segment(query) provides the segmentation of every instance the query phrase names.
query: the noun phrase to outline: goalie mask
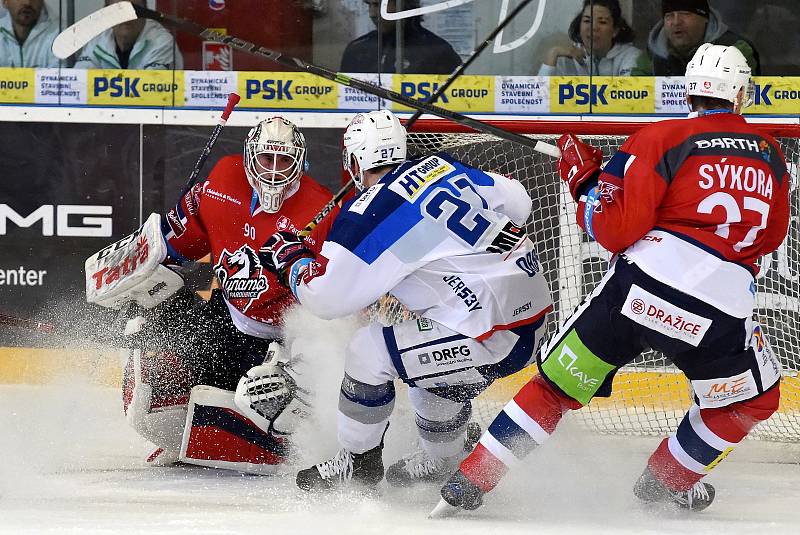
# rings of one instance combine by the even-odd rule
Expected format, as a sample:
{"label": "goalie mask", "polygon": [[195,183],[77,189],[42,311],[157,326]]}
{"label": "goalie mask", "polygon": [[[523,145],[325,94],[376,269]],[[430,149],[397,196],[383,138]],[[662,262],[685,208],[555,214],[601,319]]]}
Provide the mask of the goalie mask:
{"label": "goalie mask", "polygon": [[[387,110],[378,110],[367,113],[360,113],[356,115],[348,126],[343,137],[343,165],[355,182],[359,189],[363,189],[364,183],[364,172],[376,168],[388,165],[399,164],[406,160],[407,151],[406,130],[394,114]],[[358,162],[358,173],[355,172],[354,159]]]}
{"label": "goalie mask", "polygon": [[[751,75],[751,70],[743,54],[735,47],[706,43],[700,46],[687,66],[686,74],[687,96],[701,96],[721,99],[734,104],[734,110],[738,113],[743,108],[752,104],[754,92],[754,85]],[[744,89],[741,99],[738,92]]]}
{"label": "goalie mask", "polygon": [[256,192],[263,210],[269,213],[275,213],[280,209],[285,199],[293,194],[299,187],[299,180],[304,171],[306,147],[304,136],[294,124],[280,116],[262,121],[249,132],[244,144],[244,165],[248,181]]}

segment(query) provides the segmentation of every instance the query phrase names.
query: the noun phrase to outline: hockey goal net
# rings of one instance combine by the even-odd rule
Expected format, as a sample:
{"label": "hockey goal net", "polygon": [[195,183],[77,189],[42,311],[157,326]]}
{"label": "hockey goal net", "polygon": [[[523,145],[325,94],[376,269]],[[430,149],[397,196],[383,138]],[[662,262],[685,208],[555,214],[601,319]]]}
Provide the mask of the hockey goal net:
{"label": "hockey goal net", "polygon": [[[409,151],[414,156],[443,151],[470,165],[514,177],[524,183],[533,198],[533,213],[526,229],[536,244],[555,302],[555,311],[548,317],[548,336],[552,334],[601,278],[607,268],[609,254],[587,238],[575,223],[575,205],[557,175],[554,159],[524,146],[484,134],[477,134],[445,120],[418,121],[409,137]],[[758,124],[779,139],[792,173],[791,224],[788,237],[778,251],[760,260],[761,269],[757,281],[757,317],[766,328],[773,349],[784,366],[780,409],[770,420],[760,425],[751,436],[776,441],[800,441],[800,293],[800,197],[797,190],[797,178],[800,161],[800,125]],[[663,435],[675,430],[691,402],[690,387],[684,376],[661,354],[648,351],[620,371],[614,380],[614,394],[610,399],[598,398],[573,416],[584,425],[601,433]],[[645,123],[506,121],[494,123],[500,127],[554,144],[560,134],[570,132],[601,148],[607,159],[631,133]],[[475,417],[485,425],[536,371],[534,366],[511,377],[498,381],[475,402]],[[389,314],[396,320],[401,313],[395,311]]]}

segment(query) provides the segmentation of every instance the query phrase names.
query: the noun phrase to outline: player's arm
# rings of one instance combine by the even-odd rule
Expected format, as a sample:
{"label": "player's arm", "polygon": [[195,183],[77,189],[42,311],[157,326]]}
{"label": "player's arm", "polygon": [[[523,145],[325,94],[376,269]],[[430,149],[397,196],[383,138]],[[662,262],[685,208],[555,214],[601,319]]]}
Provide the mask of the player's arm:
{"label": "player's arm", "polygon": [[196,184],[175,205],[161,217],[161,230],[166,244],[168,256],[165,262],[179,264],[200,259],[210,252],[210,244],[207,231],[204,223],[199,215],[199,210],[202,194],[203,184]]}
{"label": "player's arm", "polygon": [[645,235],[655,225],[658,208],[667,189],[667,179],[658,173],[659,148],[663,145],[646,129],[630,137],[601,170],[602,154],[599,149],[585,144],[572,135],[563,135],[558,143],[562,153],[558,166],[560,176],[569,186],[570,193],[577,202],[577,222],[590,236],[612,253],[620,252]]}
{"label": "player's arm", "polygon": [[[790,197],[791,177],[787,171],[783,177],[779,188],[776,188],[776,197],[774,205],[772,206],[765,231],[764,241],[761,250],[760,255],[766,255],[778,249],[785,239],[789,228],[790,220]],[[782,159],[783,157],[779,150],[778,154]]]}
{"label": "player's arm", "polygon": [[276,274],[279,281],[290,289],[298,300],[317,316],[328,319],[349,315],[365,308],[391,289],[400,280],[417,267],[417,263],[399,260],[376,233],[365,232],[365,227],[347,217],[336,220],[328,240],[324,242],[319,255],[310,250],[296,235],[284,232],[273,235],[259,252],[262,263],[267,269]]}
{"label": "player's arm", "polygon": [[495,181],[490,188],[479,188],[480,193],[488,202],[492,210],[504,214],[515,224],[519,226],[524,226],[530,216],[532,209],[532,200],[527,190],[518,180],[493,172],[484,172]]}

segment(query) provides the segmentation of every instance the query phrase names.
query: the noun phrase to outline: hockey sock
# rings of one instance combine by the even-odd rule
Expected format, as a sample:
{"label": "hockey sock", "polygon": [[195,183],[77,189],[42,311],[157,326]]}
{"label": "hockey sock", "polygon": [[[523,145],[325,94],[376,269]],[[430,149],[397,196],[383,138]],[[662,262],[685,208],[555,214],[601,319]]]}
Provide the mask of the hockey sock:
{"label": "hockey sock", "polygon": [[581,408],[580,403],[559,393],[541,377],[537,375],[522,388],[497,416],[483,435],[475,449],[460,465],[461,472],[484,492],[492,490],[499,482],[511,466],[523,458],[538,445],[542,444],[552,433],[566,410]]}
{"label": "hockey sock", "polygon": [[663,440],[647,462],[653,475],[668,488],[678,491],[689,489],[718,465],[751,430],[756,424],[768,418],[777,410],[780,393],[777,386],[759,397],[720,408],[700,408],[696,405],[692,406],[680,424],[675,434]]}

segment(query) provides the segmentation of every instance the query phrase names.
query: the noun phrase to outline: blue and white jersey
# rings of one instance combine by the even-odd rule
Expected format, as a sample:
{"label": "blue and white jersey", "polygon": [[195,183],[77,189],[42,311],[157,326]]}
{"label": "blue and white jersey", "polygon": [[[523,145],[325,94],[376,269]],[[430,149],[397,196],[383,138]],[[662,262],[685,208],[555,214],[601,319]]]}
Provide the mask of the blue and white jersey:
{"label": "blue and white jersey", "polygon": [[295,283],[292,289],[300,302],[321,318],[331,318],[349,315],[369,305],[386,293],[390,293],[412,311],[469,337],[483,339],[496,330],[506,329],[536,321],[552,308],[552,300],[532,243],[521,227],[530,216],[532,200],[518,181],[470,167],[444,153],[422,159],[406,161],[386,175],[377,183],[343,206],[323,246],[319,257]]}

